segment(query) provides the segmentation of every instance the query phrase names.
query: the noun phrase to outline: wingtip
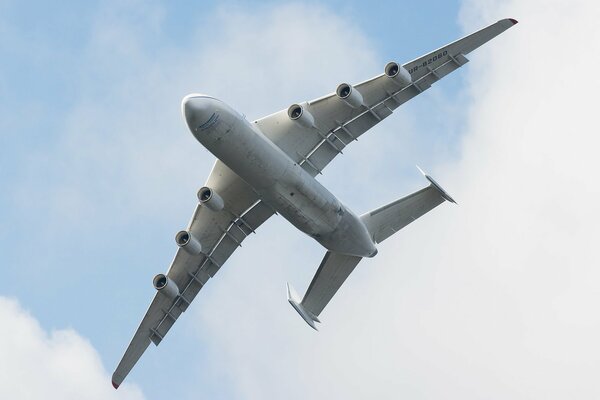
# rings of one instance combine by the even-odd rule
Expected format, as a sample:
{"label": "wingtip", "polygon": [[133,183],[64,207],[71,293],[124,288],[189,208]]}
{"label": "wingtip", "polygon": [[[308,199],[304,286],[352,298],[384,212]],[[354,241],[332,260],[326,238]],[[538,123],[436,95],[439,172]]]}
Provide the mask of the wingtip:
{"label": "wingtip", "polygon": [[517,20],[513,18],[509,18],[509,22],[510,20],[514,26],[515,25],[519,22]]}
{"label": "wingtip", "polygon": [[112,387],[113,385],[114,389],[118,389],[120,385],[118,384],[113,380],[112,381]]}

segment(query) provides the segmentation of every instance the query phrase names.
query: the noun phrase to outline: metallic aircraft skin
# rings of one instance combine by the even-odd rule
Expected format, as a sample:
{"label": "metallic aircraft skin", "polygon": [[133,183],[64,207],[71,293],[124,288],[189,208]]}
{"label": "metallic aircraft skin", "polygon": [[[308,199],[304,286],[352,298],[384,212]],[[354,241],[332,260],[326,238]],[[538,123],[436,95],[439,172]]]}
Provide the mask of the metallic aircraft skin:
{"label": "metallic aircraft skin", "polygon": [[182,102],[182,112],[191,132],[199,142],[253,188],[266,203],[300,230],[312,237],[327,249],[337,253],[361,257],[373,257],[378,251],[365,225],[358,216],[342,204],[337,198],[241,115],[223,102],[212,97],[199,94],[192,94],[185,97]]}
{"label": "metallic aircraft skin", "polygon": [[167,272],[156,275],[152,282],[157,291],[112,376],[113,387],[118,388],[151,344],[158,346],[205,285],[212,279],[246,238],[255,233],[258,228],[277,212],[298,229],[312,237],[327,250],[303,296],[299,296],[288,282],[287,289],[288,302],[308,325],[316,331],[323,311],[362,259],[377,254],[377,245],[445,202],[455,203],[454,199],[430,176],[421,171],[430,185],[358,216],[346,207],[328,190],[314,178],[349,145],[393,113],[398,107],[427,90],[436,82],[466,64],[470,53],[516,24],[516,19],[506,18],[403,64],[392,61],[385,65],[382,73],[356,84],[340,83],[334,92],[318,98],[296,104],[251,122],[220,100],[201,94],[192,94],[185,97],[181,105],[186,124],[197,140],[217,158],[204,185],[198,192],[198,202],[187,227],[176,234],[175,239],[178,248]]}

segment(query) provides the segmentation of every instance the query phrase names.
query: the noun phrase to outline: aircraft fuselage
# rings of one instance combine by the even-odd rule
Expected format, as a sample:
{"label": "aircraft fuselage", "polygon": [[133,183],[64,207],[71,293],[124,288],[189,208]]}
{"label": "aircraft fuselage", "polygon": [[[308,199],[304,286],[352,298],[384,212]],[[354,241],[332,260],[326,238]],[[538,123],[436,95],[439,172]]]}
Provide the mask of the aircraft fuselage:
{"label": "aircraft fuselage", "polygon": [[221,101],[205,95],[190,95],[183,99],[182,110],[189,128],[198,141],[254,189],[260,198],[300,230],[312,237],[329,250],[339,253],[363,257],[373,257],[377,252],[375,245],[366,227],[356,214],[346,207],[329,191],[279,148],[257,128],[247,121],[243,116]]}

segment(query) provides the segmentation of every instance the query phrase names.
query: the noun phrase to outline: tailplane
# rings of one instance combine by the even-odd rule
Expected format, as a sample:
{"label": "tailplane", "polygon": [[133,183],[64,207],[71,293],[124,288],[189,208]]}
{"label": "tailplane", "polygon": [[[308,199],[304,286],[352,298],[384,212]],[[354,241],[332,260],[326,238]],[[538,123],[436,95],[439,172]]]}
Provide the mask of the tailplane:
{"label": "tailplane", "polygon": [[354,256],[345,255],[328,251],[325,255],[303,298],[301,300],[289,283],[287,284],[288,296],[288,301],[304,320],[308,325],[317,330],[315,322],[320,322],[318,317],[322,311],[357,265],[362,258]]}
{"label": "tailplane", "polygon": [[376,243],[380,243],[407,225],[425,214],[445,201],[456,203],[455,201],[435,180],[425,173],[417,166],[419,170],[430,183],[429,186],[398,200],[365,214],[360,217],[363,222],[371,234],[373,239]]}
{"label": "tailplane", "polygon": [[[361,216],[360,218],[367,228],[374,242],[379,243],[445,201],[455,203],[454,199],[432,178],[419,169],[431,185],[405,197]],[[318,331],[315,322],[320,322],[318,317],[322,311],[362,259],[361,257],[342,254],[328,251],[325,255],[303,298],[299,297],[289,283],[287,285],[288,301],[309,326]]]}

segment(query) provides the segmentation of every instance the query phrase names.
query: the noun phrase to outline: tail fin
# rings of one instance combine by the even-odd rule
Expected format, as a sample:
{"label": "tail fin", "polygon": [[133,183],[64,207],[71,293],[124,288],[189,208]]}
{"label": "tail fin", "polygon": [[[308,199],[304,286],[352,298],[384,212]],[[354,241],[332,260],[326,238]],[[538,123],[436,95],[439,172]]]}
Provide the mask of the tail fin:
{"label": "tail fin", "polygon": [[309,326],[318,331],[317,326],[316,328],[315,322],[320,322],[317,316],[316,316],[309,311],[304,308],[301,302],[298,298],[298,296],[293,287],[288,283],[287,284],[288,301],[292,306],[299,314],[305,321]]}
{"label": "tail fin", "polygon": [[365,214],[360,217],[363,222],[371,234],[375,243],[380,243],[407,225],[425,214],[445,201],[456,203],[452,197],[432,178],[426,174],[417,166],[419,170],[430,183],[429,186],[396,201]]}
{"label": "tail fin", "polygon": [[418,166],[416,166],[417,168],[421,173],[431,184],[433,186],[437,189],[440,195],[446,200],[452,203],[457,204],[455,200],[435,181],[432,177],[427,174]]}

